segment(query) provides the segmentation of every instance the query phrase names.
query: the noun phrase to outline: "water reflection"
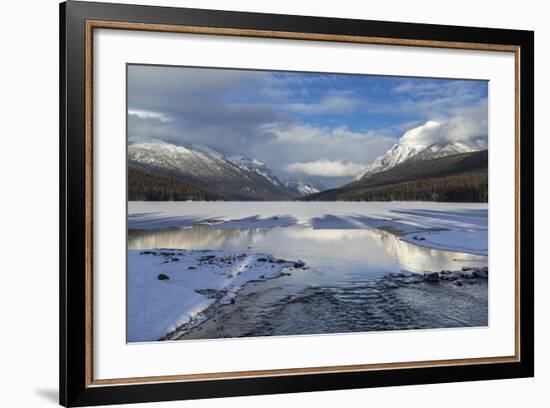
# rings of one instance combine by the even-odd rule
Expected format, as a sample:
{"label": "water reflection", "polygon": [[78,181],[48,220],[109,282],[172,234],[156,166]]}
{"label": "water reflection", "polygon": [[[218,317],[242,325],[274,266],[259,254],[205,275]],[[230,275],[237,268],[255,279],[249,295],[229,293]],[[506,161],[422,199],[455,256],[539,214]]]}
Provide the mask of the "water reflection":
{"label": "water reflection", "polygon": [[316,229],[302,225],[271,228],[220,228],[208,225],[194,225],[190,227],[159,230],[128,231],[128,247],[132,249],[173,248],[226,250],[232,252],[270,253],[279,258],[305,261],[307,269],[289,270],[290,274],[278,278],[248,285],[242,290],[236,303],[219,309],[213,317],[191,332],[176,333],[174,339],[285,335],[421,328],[479,326],[487,325],[487,284],[470,286],[457,295],[454,285],[413,285],[400,291],[386,290],[376,283],[379,276],[404,270],[422,273],[426,271],[456,270],[465,265],[487,266],[487,257],[432,249],[413,245],[400,240],[397,234],[377,229]]}
{"label": "water reflection", "polygon": [[144,230],[134,231],[130,230],[128,234],[128,249],[137,249],[170,248],[193,249],[227,249],[231,247],[238,249],[244,245],[249,245],[255,241],[259,240],[269,230],[261,229],[221,229],[213,228],[207,225],[196,225],[186,228],[175,228],[156,230]]}
{"label": "water reflection", "polygon": [[315,281],[333,278],[336,273],[339,279],[352,280],[367,275],[387,273],[404,269],[416,272],[423,272],[428,270],[459,269],[466,264],[487,265],[487,257],[432,249],[416,246],[400,240],[398,236],[390,232],[376,229],[344,229],[316,230],[309,227],[298,225],[286,228],[249,228],[221,229],[205,225],[195,225],[191,227],[143,231],[129,231],[128,242],[129,249],[171,248],[196,249],[218,249],[239,252],[261,252],[270,253],[277,257],[295,260],[300,259],[307,263],[313,271],[302,275],[316,274]]}

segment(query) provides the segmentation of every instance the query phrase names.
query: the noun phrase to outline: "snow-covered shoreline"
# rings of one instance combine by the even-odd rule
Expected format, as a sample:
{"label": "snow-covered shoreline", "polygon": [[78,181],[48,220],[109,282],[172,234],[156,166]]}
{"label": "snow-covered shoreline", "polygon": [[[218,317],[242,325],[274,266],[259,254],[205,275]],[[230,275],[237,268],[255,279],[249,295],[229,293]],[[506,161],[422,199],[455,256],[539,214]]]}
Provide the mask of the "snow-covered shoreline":
{"label": "snow-covered shoreline", "polygon": [[184,325],[189,326],[200,324],[206,317],[205,312],[221,305],[231,303],[239,290],[251,281],[260,281],[281,276],[285,268],[304,267],[301,263],[278,259],[268,254],[256,253],[232,253],[224,251],[198,251],[179,249],[157,249],[145,251],[128,250],[128,342],[156,341]]}

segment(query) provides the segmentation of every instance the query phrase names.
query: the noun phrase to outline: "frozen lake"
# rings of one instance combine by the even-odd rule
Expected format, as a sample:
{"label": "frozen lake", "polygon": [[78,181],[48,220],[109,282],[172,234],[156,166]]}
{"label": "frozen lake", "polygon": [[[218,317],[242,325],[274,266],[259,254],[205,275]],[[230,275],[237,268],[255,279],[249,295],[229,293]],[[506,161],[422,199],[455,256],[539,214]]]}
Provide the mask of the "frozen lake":
{"label": "frozen lake", "polygon": [[[377,330],[480,326],[487,325],[487,280],[471,280],[460,286],[449,281],[436,284],[419,280],[413,284],[387,283],[385,277],[398,274],[423,274],[427,272],[457,271],[471,267],[487,267],[487,204],[418,203],[216,202],[199,203],[175,202],[159,203],[129,202],[128,248],[136,261],[127,272],[130,283],[140,264],[139,251],[161,248],[188,250],[214,250],[224,253],[252,257],[256,254],[270,254],[276,259],[304,262],[305,267],[286,267],[284,276],[260,281],[251,278],[249,283],[243,283],[233,301],[200,310],[204,317],[194,326],[183,324],[178,330],[171,326],[169,339],[177,339],[308,334]],[[188,272],[178,272],[170,262],[170,272],[183,274]],[[135,309],[132,322],[140,318]],[[154,282],[161,290],[165,282]],[[145,288],[138,296],[147,295]],[[129,305],[133,304],[130,290]]]}

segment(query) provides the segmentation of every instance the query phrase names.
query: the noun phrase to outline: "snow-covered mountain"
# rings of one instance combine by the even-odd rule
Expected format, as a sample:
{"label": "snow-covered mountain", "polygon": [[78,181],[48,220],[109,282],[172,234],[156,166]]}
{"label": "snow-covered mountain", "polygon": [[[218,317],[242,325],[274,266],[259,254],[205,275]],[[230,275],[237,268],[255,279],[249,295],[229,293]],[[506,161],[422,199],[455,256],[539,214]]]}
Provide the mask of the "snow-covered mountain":
{"label": "snow-covered mountain", "polygon": [[433,159],[457,154],[474,152],[480,150],[470,146],[463,143],[457,142],[451,143],[436,143],[432,144],[423,150],[419,153],[408,159],[408,161],[425,160]]}
{"label": "snow-covered mountain", "polygon": [[354,180],[359,180],[374,174],[388,170],[406,161],[425,160],[448,156],[455,154],[472,152],[480,149],[460,142],[433,142],[430,138],[422,137],[424,133],[436,130],[441,126],[438,122],[429,121],[424,125],[407,131],[398,142],[391,147],[386,153],[378,157],[370,164],[366,168],[360,175],[356,176]]}
{"label": "snow-covered mountain", "polygon": [[236,165],[240,168],[246,171],[250,172],[255,173],[265,178],[270,181],[274,185],[282,187],[284,185],[272,171],[271,169],[267,167],[264,163],[256,159],[252,159],[237,155],[229,157],[229,161]]}
{"label": "snow-covered mountain", "polygon": [[294,178],[289,180],[285,183],[285,187],[291,191],[301,196],[304,196],[320,192],[326,189],[322,184],[314,180],[302,178],[298,179]]}
{"label": "snow-covered mountain", "polygon": [[128,148],[128,159],[129,165],[143,169],[153,173],[173,176],[209,191],[223,195],[225,199],[234,200],[286,200],[294,197],[263,163],[253,159],[234,160],[226,157],[219,152],[205,146],[193,145],[177,145],[161,142],[132,144]]}
{"label": "snow-covered mountain", "polygon": [[488,150],[451,155],[425,160],[408,160],[386,171],[371,175],[338,188],[326,190],[320,193],[303,197],[308,201],[432,201],[455,202],[487,202],[488,196]]}

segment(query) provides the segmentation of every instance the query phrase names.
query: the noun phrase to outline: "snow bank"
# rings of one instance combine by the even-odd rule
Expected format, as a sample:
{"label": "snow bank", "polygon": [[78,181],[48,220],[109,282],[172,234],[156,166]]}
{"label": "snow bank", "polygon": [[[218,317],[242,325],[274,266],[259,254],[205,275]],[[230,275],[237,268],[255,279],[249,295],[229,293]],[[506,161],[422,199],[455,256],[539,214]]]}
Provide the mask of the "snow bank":
{"label": "snow bank", "polygon": [[202,251],[161,249],[145,251],[128,250],[128,275],[127,286],[128,305],[127,309],[128,317],[128,342],[137,342],[157,340],[185,324],[199,323],[205,319],[205,311],[229,303],[246,283],[256,280],[263,280],[280,276],[284,268],[295,265],[293,262],[275,259],[269,254],[230,253],[223,251]]}
{"label": "snow bank", "polygon": [[488,256],[488,236],[487,231],[473,231],[469,230],[463,231],[449,231],[429,231],[410,234],[401,237],[401,240],[412,244],[436,249],[475,254]]}

